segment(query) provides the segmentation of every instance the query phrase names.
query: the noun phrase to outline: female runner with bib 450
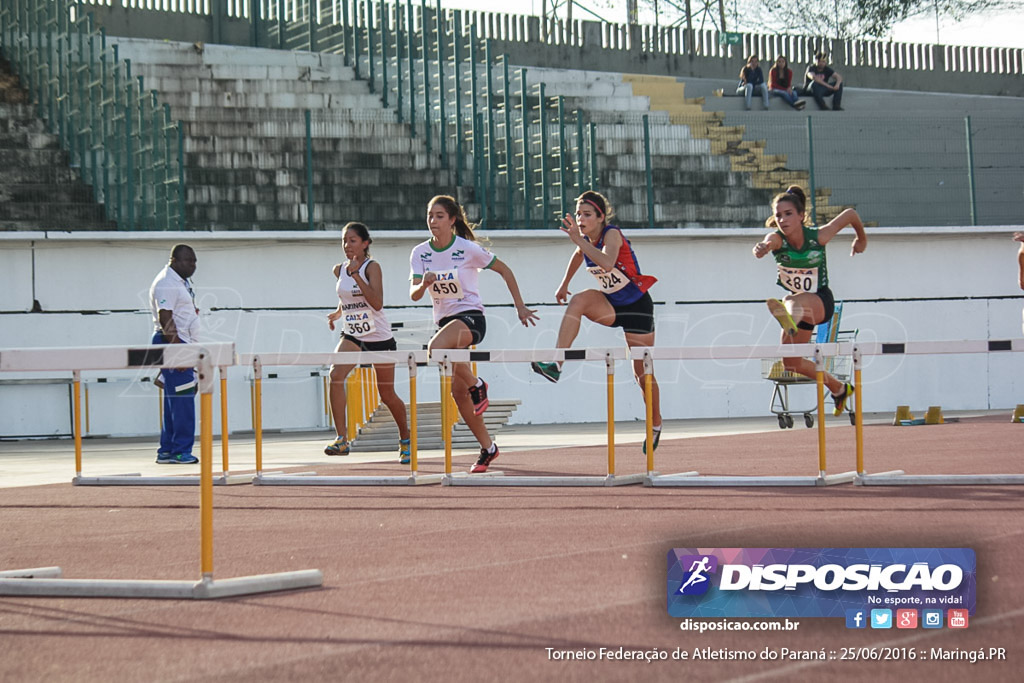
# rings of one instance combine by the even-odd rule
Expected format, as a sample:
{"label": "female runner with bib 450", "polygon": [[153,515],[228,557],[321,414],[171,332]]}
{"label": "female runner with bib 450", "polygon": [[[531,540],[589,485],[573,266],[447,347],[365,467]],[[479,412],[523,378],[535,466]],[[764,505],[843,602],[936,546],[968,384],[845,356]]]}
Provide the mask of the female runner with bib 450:
{"label": "female runner with bib 450", "polygon": [[[867,238],[859,215],[852,209],[846,209],[834,219],[818,229],[806,226],[806,195],[800,186],[790,186],[786,191],[775,196],[772,202],[773,214],[766,222],[767,227],[776,228],[752,249],[755,257],[761,258],[771,252],[779,269],[777,284],[789,292],[782,302],[773,298],[766,302],[771,313],[782,326],[781,344],[807,344],[815,326],[831,319],[834,312],[834,298],[829,286],[825,246],[844,227],[852,225],[857,235],[852,245],[851,256],[864,252],[867,244]],[[841,415],[855,390],[852,384],[841,382],[826,372],[823,380],[831,393],[835,404],[834,415]],[[800,358],[784,358],[785,369],[814,379],[816,366],[811,360]]]}
{"label": "female runner with bib 450", "polygon": [[[463,349],[481,342],[486,332],[484,309],[478,290],[479,270],[489,269],[501,275],[512,297],[520,322],[525,326],[534,325],[537,318],[534,311],[525,307],[514,275],[510,268],[477,243],[475,236],[462,208],[454,198],[442,195],[433,197],[428,204],[427,222],[432,238],[414,247],[411,256],[411,299],[418,302],[426,293],[431,297],[434,320],[439,328],[428,344],[428,349]],[[483,473],[499,453],[497,444],[492,441],[481,416],[488,406],[487,384],[473,374],[469,363],[455,363],[453,367],[452,394],[461,416],[480,444],[480,455],[470,472]]]}
{"label": "female runner with bib 450", "polygon": [[[582,264],[596,280],[599,289],[588,289],[571,296],[558,333],[556,348],[569,348],[579,332],[582,317],[607,327],[622,327],[628,347],[653,347],[655,342],[653,302],[647,290],[657,281],[654,277],[641,274],[636,256],[620,228],[607,223],[615,215],[607,199],[595,191],[587,191],[578,197],[575,216],[565,215],[562,229],[576,246],[554,298],[563,305],[569,295],[568,285]],[[657,381],[652,377],[652,421],[654,427],[653,448],[657,449],[661,432],[660,393]],[[557,382],[561,373],[560,363],[533,362],[532,369],[552,382]],[[643,361],[634,361],[634,374],[643,391]],[[646,455],[647,447],[646,441],[642,448]]]}
{"label": "female runner with bib 450", "polygon": [[[336,352],[361,351],[389,351],[398,349],[388,321],[382,310],[383,304],[382,268],[368,256],[371,242],[367,227],[360,223],[350,222],[343,228],[342,239],[347,261],[334,267],[340,304],[327,317],[329,328],[333,331],[337,321],[341,320],[343,325],[341,338],[336,348]],[[407,465],[411,459],[409,427],[406,422],[406,407],[394,390],[394,364],[375,362],[374,367],[380,398],[390,411],[399,428],[399,462]],[[338,437],[324,449],[326,455],[347,455],[351,449],[346,437],[347,424],[345,382],[354,365],[332,365],[330,373],[330,405]]]}

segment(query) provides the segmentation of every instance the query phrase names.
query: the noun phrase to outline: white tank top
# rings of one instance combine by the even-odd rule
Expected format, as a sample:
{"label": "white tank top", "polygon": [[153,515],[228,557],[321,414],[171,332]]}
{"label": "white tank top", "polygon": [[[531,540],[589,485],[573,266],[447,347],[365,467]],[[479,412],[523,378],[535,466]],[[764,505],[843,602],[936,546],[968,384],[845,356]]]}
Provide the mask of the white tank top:
{"label": "white tank top", "polygon": [[[342,304],[343,315],[339,321],[343,333],[363,341],[385,341],[393,338],[389,322],[383,310],[375,310],[369,305],[354,278],[347,274],[348,262],[345,262],[340,270],[337,286],[337,292]],[[367,283],[366,268],[373,259],[367,259],[359,269],[360,277]]]}

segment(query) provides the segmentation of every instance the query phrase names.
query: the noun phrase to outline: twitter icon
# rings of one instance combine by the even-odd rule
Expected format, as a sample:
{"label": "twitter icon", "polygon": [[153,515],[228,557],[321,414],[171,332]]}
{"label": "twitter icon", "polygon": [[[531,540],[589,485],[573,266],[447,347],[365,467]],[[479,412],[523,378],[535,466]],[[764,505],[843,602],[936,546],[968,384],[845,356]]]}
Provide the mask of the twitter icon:
{"label": "twitter icon", "polygon": [[872,609],[870,614],[871,618],[871,627],[875,629],[892,629],[892,611],[889,609]]}

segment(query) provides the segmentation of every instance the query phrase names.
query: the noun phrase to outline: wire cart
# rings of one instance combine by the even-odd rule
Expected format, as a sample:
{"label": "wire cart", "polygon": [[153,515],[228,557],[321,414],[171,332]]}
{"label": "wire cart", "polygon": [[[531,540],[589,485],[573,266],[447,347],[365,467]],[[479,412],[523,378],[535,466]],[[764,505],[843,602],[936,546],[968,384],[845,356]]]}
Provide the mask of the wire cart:
{"label": "wire cart", "polygon": [[[794,414],[802,414],[805,426],[809,428],[814,427],[814,415],[816,404],[804,410],[794,410],[790,402],[789,387],[793,385],[809,384],[814,386],[815,380],[785,369],[783,359],[779,358],[761,359],[762,367],[762,378],[773,382],[774,387],[769,407],[771,413],[777,417],[780,429],[792,428],[794,424]],[[839,331],[838,326],[842,313],[843,302],[836,302],[835,312],[830,322],[817,326],[816,343],[825,343],[855,341],[857,330]],[[852,374],[852,356],[826,357],[825,370],[842,382],[848,382]],[[849,411],[851,424],[855,423],[854,411]]]}

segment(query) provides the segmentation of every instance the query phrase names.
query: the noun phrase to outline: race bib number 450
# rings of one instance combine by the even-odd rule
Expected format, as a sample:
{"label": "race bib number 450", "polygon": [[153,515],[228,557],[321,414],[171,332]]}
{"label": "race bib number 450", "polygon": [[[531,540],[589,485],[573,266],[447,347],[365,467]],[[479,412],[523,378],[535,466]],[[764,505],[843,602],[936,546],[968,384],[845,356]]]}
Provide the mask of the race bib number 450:
{"label": "race bib number 450", "polygon": [[463,298],[464,294],[459,278],[457,269],[435,272],[436,280],[430,286],[430,291],[433,298],[440,299],[459,299]]}
{"label": "race bib number 450", "polygon": [[629,284],[629,280],[617,267],[607,271],[599,266],[594,266],[586,269],[598,280],[600,287],[600,291],[607,294],[617,292]]}
{"label": "race bib number 450", "polygon": [[810,292],[812,293],[818,291],[818,268],[790,268],[778,265],[779,280],[784,287],[794,293]]}

